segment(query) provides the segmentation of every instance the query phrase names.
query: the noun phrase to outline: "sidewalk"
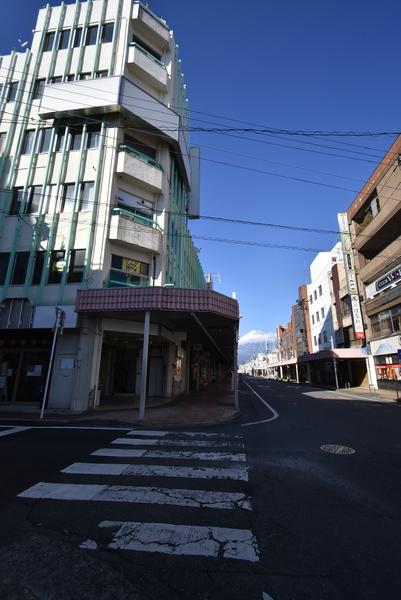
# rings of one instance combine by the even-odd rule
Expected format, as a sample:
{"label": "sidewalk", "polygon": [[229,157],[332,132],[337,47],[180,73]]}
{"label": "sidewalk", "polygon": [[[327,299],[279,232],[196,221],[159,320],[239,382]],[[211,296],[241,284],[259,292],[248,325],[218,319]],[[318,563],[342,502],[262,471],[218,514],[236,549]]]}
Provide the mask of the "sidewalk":
{"label": "sidewalk", "polygon": [[348,393],[353,395],[378,401],[397,402],[401,402],[401,389],[398,393],[398,398],[396,390],[391,390],[375,389],[374,391],[370,391],[368,387],[355,387],[353,388],[343,388],[336,390],[345,394]]}
{"label": "sidewalk", "polygon": [[[186,425],[184,426],[215,424],[231,421],[238,413],[234,406],[234,397],[229,385],[216,384],[204,390],[183,395],[173,399],[153,399],[147,400],[144,420],[140,424],[145,427],[150,426],[157,426]],[[10,411],[10,407],[0,407],[0,422],[25,422],[44,423],[48,424],[54,422],[73,425],[90,426],[113,426],[129,427],[138,424],[138,401],[131,406],[116,408],[101,408],[76,415],[60,411],[45,411],[44,420],[40,421],[40,410]]]}

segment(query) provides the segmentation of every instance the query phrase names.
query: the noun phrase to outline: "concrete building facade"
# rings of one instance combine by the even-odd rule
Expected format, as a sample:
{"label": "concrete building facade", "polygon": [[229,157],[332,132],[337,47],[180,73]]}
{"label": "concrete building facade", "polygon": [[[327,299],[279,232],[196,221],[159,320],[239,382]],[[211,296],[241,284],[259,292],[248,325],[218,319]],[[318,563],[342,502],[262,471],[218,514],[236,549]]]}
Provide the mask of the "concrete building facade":
{"label": "concrete building facade", "polygon": [[[31,47],[24,52],[14,52],[0,58],[0,171],[1,187],[0,238],[0,368],[1,400],[14,404],[41,401],[48,376],[54,328],[58,330],[48,396],[48,408],[79,411],[104,403],[122,401],[140,393],[143,364],[144,313],[137,304],[134,313],[127,312],[109,292],[166,286],[205,290],[205,278],[188,229],[188,219],[199,216],[199,150],[189,146],[187,127],[189,113],[178,48],[167,23],[141,4],[130,0],[96,0],[43,8],[39,11]],[[202,331],[203,344],[198,340],[191,352],[185,325],[179,332],[174,315],[147,327],[150,336],[148,393],[155,396],[169,396],[187,390],[193,378],[189,371],[197,369],[197,386],[202,379],[217,374],[217,364],[201,354],[216,348]],[[93,291],[112,300],[114,312],[90,314],[77,308],[77,293]]]}
{"label": "concrete building facade", "polygon": [[401,136],[399,136],[366,183],[347,211],[348,221],[360,291],[363,296],[362,302],[364,329],[370,350],[374,360],[378,384],[379,387],[396,387],[401,380],[401,214]]}

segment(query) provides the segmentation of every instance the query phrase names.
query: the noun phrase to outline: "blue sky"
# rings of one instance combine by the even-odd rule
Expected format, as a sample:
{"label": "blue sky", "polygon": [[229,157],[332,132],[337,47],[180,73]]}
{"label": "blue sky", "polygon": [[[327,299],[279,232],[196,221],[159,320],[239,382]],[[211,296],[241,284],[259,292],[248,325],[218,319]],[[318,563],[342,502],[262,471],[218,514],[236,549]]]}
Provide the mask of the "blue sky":
{"label": "blue sky", "polygon": [[[174,31],[180,49],[194,127],[258,125],[291,130],[348,131],[395,131],[401,129],[398,116],[401,85],[398,62],[401,4],[395,1],[321,0],[256,1],[247,3],[231,0],[212,1],[152,0],[149,7],[157,14],[163,16]],[[207,133],[192,133],[192,143],[202,147],[201,214],[333,230],[337,229],[337,212],[346,209],[394,137],[307,138],[295,136]],[[221,274],[221,285],[216,282],[215,290],[228,294],[236,290],[241,310],[241,334],[253,329],[273,331],[277,323],[287,321],[300,284],[308,281],[308,267],[315,254],[310,252],[225,243],[196,239],[204,270]],[[335,244],[336,236],[269,228],[218,223],[201,219],[191,225],[193,235],[326,250]],[[37,0],[2,0],[2,18],[0,24],[0,51],[3,55],[18,46],[18,38],[30,39],[37,11],[45,3]],[[303,182],[295,179],[306,179],[315,183]]]}

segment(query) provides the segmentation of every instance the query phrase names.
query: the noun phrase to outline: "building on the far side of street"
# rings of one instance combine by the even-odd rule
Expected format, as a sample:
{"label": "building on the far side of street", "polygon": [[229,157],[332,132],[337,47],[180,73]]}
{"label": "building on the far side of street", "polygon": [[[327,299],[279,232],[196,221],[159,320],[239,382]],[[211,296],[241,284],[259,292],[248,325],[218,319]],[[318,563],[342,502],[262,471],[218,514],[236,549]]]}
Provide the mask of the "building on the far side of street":
{"label": "building on the far side of street", "polygon": [[378,388],[393,388],[401,385],[401,212],[401,136],[399,136],[367,181],[347,211],[348,221],[360,291],[363,297],[362,312],[368,345],[375,364]]}

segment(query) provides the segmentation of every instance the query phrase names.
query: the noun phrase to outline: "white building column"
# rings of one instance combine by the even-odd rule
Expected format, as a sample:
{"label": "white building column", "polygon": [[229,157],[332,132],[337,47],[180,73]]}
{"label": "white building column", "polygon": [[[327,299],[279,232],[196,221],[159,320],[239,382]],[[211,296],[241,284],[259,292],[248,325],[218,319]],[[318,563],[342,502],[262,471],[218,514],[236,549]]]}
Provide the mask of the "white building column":
{"label": "white building column", "polygon": [[279,371],[280,369],[280,380],[284,379],[283,378],[283,368],[280,364]]}
{"label": "white building column", "polygon": [[372,387],[373,385],[374,389],[378,389],[377,379],[377,375],[373,356],[369,354],[366,358],[366,364],[369,383]]}
{"label": "white building column", "polygon": [[147,387],[148,361],[149,340],[150,324],[150,311],[145,311],[144,324],[143,344],[142,359],[142,363],[141,376],[140,391],[139,414],[139,421],[142,421],[144,419],[145,411],[145,403]]}
{"label": "white building column", "polygon": [[296,381],[299,385],[299,372],[298,365],[299,364],[295,363],[296,377]]}

